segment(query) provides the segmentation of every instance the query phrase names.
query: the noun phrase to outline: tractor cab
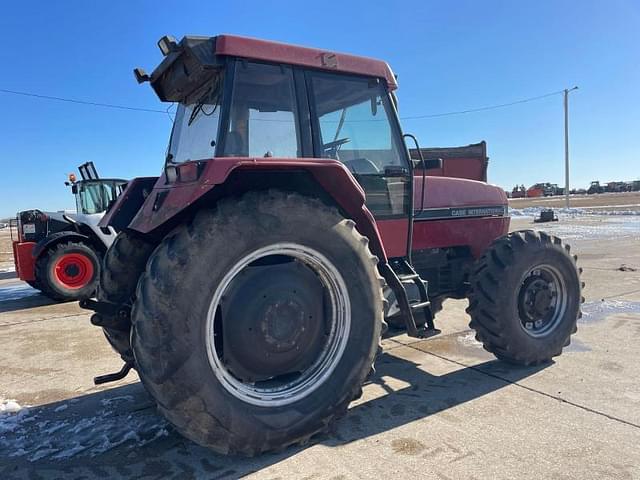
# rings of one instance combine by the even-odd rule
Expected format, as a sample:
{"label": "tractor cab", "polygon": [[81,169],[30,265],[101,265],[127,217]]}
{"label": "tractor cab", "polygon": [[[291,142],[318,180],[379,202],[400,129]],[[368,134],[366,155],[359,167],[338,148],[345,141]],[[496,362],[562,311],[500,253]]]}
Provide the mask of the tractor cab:
{"label": "tractor cab", "polygon": [[289,48],[277,43],[227,35],[215,37],[186,37],[178,43],[170,37],[163,37],[158,44],[165,58],[150,76],[140,69],[134,71],[139,82],[149,81],[160,100],[178,103],[166,158],[165,175],[169,183],[188,177],[189,163],[201,163],[213,159],[260,159],[264,160],[289,159],[309,163],[321,161],[340,163],[351,173],[366,196],[367,207],[378,223],[385,244],[394,258],[407,255],[409,238],[409,221],[413,215],[413,190],[412,173],[414,169],[398,121],[393,91],[397,86],[394,74],[384,61],[300,47]]}
{"label": "tractor cab", "polygon": [[93,162],[88,162],[79,166],[79,171],[83,179],[78,181],[74,173],[69,174],[68,181],[64,183],[70,187],[75,197],[76,203],[76,213],[79,215],[95,215],[104,213],[123,190],[126,185],[127,181],[122,179],[100,179],[94,166]]}

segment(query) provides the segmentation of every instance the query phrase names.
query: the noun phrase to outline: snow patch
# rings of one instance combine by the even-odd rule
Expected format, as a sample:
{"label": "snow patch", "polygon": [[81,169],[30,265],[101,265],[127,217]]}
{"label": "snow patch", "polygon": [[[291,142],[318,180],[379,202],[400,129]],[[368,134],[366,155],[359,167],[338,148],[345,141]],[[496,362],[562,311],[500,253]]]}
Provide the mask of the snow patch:
{"label": "snow patch", "polygon": [[[542,230],[567,240],[583,239],[587,240],[591,239],[618,238],[625,237],[640,238],[640,212],[629,214],[621,211],[617,214],[608,216],[600,215],[601,211],[595,217],[589,212],[579,209],[553,209],[558,215],[560,221],[539,224]],[[513,218],[532,218],[538,215],[541,209],[540,207],[530,207],[511,211]],[[586,221],[566,221],[580,218]]]}
{"label": "snow patch", "polygon": [[471,331],[464,334],[466,335],[460,336],[459,335],[458,340],[463,346],[468,347],[477,347],[482,348],[482,343],[476,340],[475,337],[475,333]]}
{"label": "snow patch", "polygon": [[[74,402],[67,402],[54,408],[39,408],[29,409],[20,407],[15,401],[7,400],[2,402],[3,413],[0,413],[0,452],[9,457],[21,457],[33,462],[45,459],[61,460],[80,455],[97,456],[118,447],[130,450],[141,447],[169,435],[169,424],[152,408],[135,409],[133,396],[126,395],[118,397],[108,398],[99,401],[102,407],[89,416],[75,412],[73,408],[69,408]],[[8,410],[17,412],[8,414]]]}
{"label": "snow patch", "polygon": [[[604,206],[591,206],[584,208],[551,208],[558,216],[572,217],[593,215],[598,216],[640,216],[640,208],[635,210],[620,209],[616,209],[616,206]],[[549,209],[550,207],[542,207],[538,206],[536,207],[515,208],[509,207],[509,215],[513,217],[535,217],[539,216],[541,211]],[[621,205],[620,207],[640,207],[640,205]]]}
{"label": "snow patch", "polygon": [[0,404],[0,414],[7,413],[16,413],[21,412],[22,408],[19,403],[15,400],[11,399],[7,400],[3,400]]}
{"label": "snow patch", "polygon": [[593,323],[604,319],[612,315],[624,313],[631,313],[640,314],[640,302],[636,301],[616,300],[603,300],[584,303],[581,308],[583,316],[580,320],[580,323]]}

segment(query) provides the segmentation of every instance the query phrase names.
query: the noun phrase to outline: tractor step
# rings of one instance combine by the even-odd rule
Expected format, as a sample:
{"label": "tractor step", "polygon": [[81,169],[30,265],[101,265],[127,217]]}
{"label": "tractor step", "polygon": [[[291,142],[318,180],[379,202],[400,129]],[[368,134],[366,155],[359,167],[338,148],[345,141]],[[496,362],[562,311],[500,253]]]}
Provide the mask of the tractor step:
{"label": "tractor step", "polygon": [[[392,264],[386,263],[380,265],[381,272],[390,287],[394,293],[402,316],[406,325],[407,335],[417,338],[427,338],[441,332],[435,328],[433,320],[433,314],[427,292],[427,284],[405,259],[395,259]],[[409,300],[405,285],[408,284],[414,284],[417,288],[420,299],[412,304]],[[417,310],[424,314],[426,322],[426,327],[418,327],[415,321],[414,314]]]}
{"label": "tractor step", "polygon": [[441,333],[441,329],[432,328],[434,329],[423,328],[419,328],[418,330],[418,334],[416,338],[424,339],[432,337],[437,335]]}
{"label": "tractor step", "polygon": [[412,303],[411,305],[411,309],[415,311],[415,310],[422,309],[428,307],[430,307],[430,301],[421,301],[423,302]]}
{"label": "tractor step", "polygon": [[416,273],[412,273],[414,274],[410,274],[398,275],[399,280],[403,283],[414,283],[416,279],[420,279],[420,276]]}

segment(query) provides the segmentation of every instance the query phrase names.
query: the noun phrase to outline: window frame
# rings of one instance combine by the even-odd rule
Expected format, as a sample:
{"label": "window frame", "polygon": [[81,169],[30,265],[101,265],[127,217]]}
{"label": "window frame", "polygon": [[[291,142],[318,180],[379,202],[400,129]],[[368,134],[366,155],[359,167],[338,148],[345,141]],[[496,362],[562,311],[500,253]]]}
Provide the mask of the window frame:
{"label": "window frame", "polygon": [[[320,123],[315,102],[315,95],[313,89],[313,78],[316,77],[334,79],[353,79],[367,82],[376,81],[378,86],[382,91],[380,95],[384,103],[383,107],[388,119],[391,130],[392,143],[395,137],[398,142],[398,155],[400,156],[401,168],[405,168],[408,176],[412,174],[412,167],[397,115],[394,103],[390,97],[389,93],[382,80],[375,78],[351,74],[337,73],[312,70],[305,70],[305,83],[308,94],[308,99],[310,114],[313,150],[315,158],[322,158],[322,139]],[[380,176],[385,176],[384,172],[380,172]],[[402,174],[395,176],[405,176]]]}
{"label": "window frame", "polygon": [[312,137],[308,99],[308,95],[304,78],[303,69],[292,65],[236,57],[232,57],[227,60],[221,104],[222,108],[214,157],[223,157],[231,120],[231,111],[237,70],[241,64],[246,63],[272,66],[290,69],[292,73],[293,89],[293,105],[298,111],[294,113],[296,134],[302,158],[308,158],[313,157]]}

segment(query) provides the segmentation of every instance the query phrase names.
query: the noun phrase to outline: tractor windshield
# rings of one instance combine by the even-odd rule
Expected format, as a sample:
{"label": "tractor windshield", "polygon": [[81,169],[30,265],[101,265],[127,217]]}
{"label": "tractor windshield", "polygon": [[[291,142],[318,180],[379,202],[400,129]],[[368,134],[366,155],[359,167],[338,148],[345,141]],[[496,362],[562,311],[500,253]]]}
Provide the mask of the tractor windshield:
{"label": "tractor windshield", "polygon": [[180,163],[191,160],[200,160],[213,158],[218,130],[221,95],[221,83],[216,77],[201,96],[190,103],[180,103],[177,109],[171,136],[167,160],[172,163]]}
{"label": "tractor windshield", "polygon": [[87,215],[101,213],[107,210],[110,204],[121,192],[126,182],[122,180],[104,180],[92,181],[86,181],[78,182],[76,199],[77,209],[77,213],[88,214]]}

